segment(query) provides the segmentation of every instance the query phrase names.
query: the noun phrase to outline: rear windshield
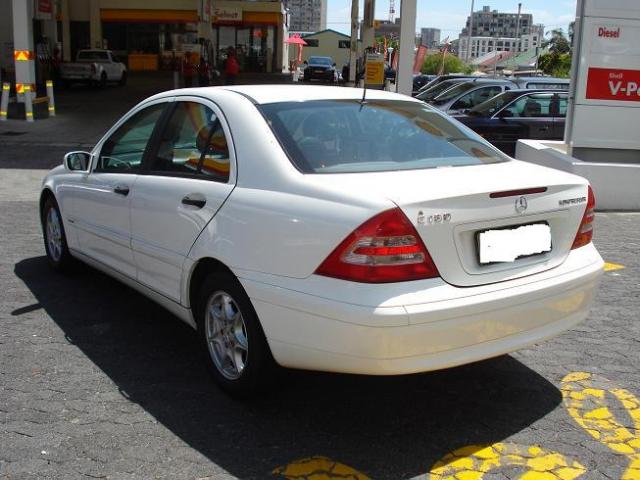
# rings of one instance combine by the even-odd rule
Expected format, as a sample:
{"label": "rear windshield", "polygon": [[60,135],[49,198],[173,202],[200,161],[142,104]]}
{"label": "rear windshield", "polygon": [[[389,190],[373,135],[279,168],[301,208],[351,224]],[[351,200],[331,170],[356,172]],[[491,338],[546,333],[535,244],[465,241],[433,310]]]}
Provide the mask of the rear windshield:
{"label": "rear windshield", "polygon": [[434,98],[433,103],[436,105],[441,105],[455,98],[473,88],[478,86],[478,84],[473,82],[466,82],[457,84],[436,97]]}
{"label": "rear windshield", "polygon": [[397,100],[369,100],[364,104],[357,100],[323,100],[315,101],[274,103],[259,106],[265,117],[291,160],[298,169],[306,173],[346,173],[409,170],[497,163],[509,159],[465,127],[421,103]]}
{"label": "rear windshield", "polygon": [[423,101],[428,101],[433,99],[439,95],[455,85],[461,82],[454,80],[447,80],[439,83],[430,88],[420,92],[416,97],[417,98]]}
{"label": "rear windshield", "polygon": [[82,51],[78,53],[78,60],[108,60],[108,56],[107,52],[93,51]]}

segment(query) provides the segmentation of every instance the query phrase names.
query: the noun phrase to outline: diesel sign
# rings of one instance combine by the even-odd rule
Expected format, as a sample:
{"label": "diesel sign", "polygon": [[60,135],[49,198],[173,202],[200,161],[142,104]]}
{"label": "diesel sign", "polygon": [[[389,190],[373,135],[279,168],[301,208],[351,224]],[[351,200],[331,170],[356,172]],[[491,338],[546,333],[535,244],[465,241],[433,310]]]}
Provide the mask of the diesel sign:
{"label": "diesel sign", "polygon": [[609,29],[605,27],[600,27],[598,30],[598,37],[611,38],[620,38],[620,28],[614,29]]}

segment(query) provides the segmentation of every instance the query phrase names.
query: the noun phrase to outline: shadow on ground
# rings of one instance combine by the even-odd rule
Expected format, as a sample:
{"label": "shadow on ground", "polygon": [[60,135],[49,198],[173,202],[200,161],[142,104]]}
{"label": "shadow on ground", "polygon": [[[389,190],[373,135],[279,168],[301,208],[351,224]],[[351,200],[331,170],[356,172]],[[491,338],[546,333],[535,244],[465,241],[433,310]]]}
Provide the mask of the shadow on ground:
{"label": "shadow on ground", "polygon": [[35,295],[40,305],[26,305],[14,311],[16,315],[41,307],[75,345],[116,384],[124,396],[137,403],[183,441],[238,478],[268,478],[273,468],[303,457],[323,455],[351,466],[375,478],[407,478],[427,472],[433,463],[448,452],[466,445],[501,441],[525,428],[555,408],[561,400],[560,391],[535,372],[509,356],[445,371],[401,377],[368,377],[300,372],[287,372],[273,391],[251,402],[239,402],[229,399],[211,383],[196,351],[195,333],[164,310],[129,288],[89,268],[82,268],[71,276],[54,275],[49,268],[45,256],[21,260],[15,267],[15,273]]}

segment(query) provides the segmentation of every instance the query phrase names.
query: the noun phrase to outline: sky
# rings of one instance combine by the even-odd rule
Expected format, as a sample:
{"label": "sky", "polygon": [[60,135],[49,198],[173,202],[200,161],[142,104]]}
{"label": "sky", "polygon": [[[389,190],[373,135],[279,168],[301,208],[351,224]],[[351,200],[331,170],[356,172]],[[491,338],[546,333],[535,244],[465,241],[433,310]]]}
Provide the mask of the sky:
{"label": "sky", "polygon": [[[442,40],[448,36],[452,40],[457,38],[470,12],[471,6],[471,0],[417,0],[417,14],[416,31],[423,27],[432,27],[441,29]],[[576,0],[521,0],[523,13],[532,13],[534,23],[541,23],[545,25],[545,31],[560,27],[567,31],[568,24],[575,19]],[[351,0],[328,0],[328,10],[327,27],[345,33],[350,34],[350,18]],[[494,10],[516,13],[518,8],[518,0],[475,0],[474,10],[481,10],[483,5],[489,5]],[[376,0],[376,19],[388,19],[389,0]],[[396,17],[400,16],[400,0],[396,0]],[[362,18],[362,0],[359,11]]]}

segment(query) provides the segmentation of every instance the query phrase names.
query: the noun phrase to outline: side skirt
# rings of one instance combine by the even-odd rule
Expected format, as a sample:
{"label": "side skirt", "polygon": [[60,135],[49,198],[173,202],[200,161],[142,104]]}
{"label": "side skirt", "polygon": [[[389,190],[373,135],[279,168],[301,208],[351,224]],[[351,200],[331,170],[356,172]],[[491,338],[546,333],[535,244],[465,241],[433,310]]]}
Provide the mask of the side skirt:
{"label": "side skirt", "polygon": [[133,279],[115,270],[107,265],[88,256],[76,250],[69,249],[72,256],[98,270],[114,278],[124,284],[134,289],[155,302],[195,329],[197,328],[191,310],[162,295]]}

